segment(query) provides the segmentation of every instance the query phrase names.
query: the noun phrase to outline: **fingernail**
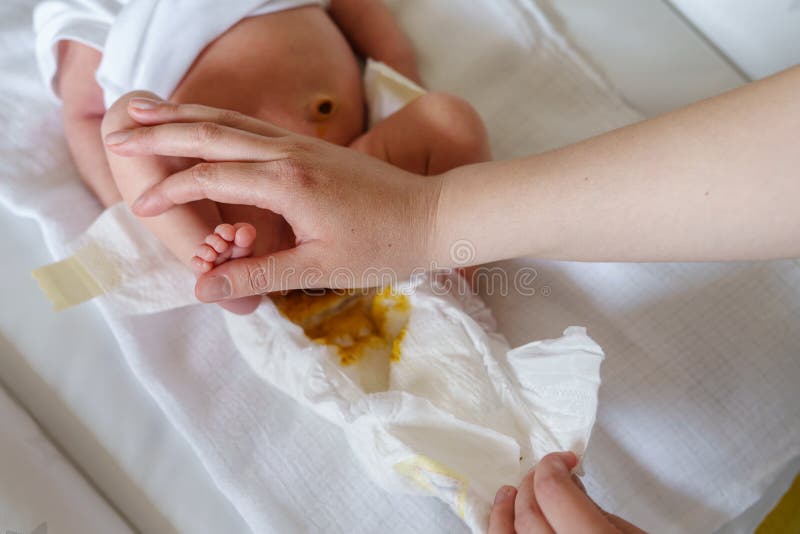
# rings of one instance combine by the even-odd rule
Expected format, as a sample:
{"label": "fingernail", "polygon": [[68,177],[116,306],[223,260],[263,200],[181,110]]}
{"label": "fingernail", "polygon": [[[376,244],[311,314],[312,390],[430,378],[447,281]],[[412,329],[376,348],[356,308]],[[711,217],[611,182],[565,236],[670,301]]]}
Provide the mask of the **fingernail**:
{"label": "fingernail", "polygon": [[116,131],[109,134],[105,137],[105,141],[107,145],[118,145],[123,143],[130,138],[132,132],[128,130],[119,130],[121,131]]}
{"label": "fingernail", "polygon": [[161,103],[153,99],[137,97],[130,100],[129,102],[129,106],[134,109],[139,110],[151,110],[156,109],[159,105]]}
{"label": "fingernail", "polygon": [[232,293],[231,283],[226,276],[213,276],[208,278],[198,281],[196,292],[198,299],[204,302],[213,302],[225,299],[230,297]]}
{"label": "fingernail", "polygon": [[146,208],[149,203],[149,199],[148,199],[147,195],[143,194],[134,201],[131,205],[131,210],[135,213],[142,212]]}
{"label": "fingernail", "polygon": [[499,504],[505,501],[510,498],[513,494],[515,490],[512,486],[502,486],[497,492],[494,501],[495,505]]}

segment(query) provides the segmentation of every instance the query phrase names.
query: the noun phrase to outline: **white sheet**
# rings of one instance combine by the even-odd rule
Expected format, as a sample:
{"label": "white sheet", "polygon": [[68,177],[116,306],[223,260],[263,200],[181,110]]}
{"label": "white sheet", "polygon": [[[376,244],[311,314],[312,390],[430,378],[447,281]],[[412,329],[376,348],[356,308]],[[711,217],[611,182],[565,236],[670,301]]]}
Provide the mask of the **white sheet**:
{"label": "white sheet", "polygon": [[[586,320],[602,344],[612,340],[619,356],[609,349],[609,362],[616,362],[601,393],[601,422],[607,430],[596,435],[588,469],[596,473],[593,486],[605,503],[618,502],[617,511],[638,519],[651,530],[710,530],[741,509],[785,459],[797,454],[797,394],[783,383],[796,376],[798,339],[790,327],[797,322],[796,264],[789,263],[750,267],[688,266],[609,266],[537,264],[544,285],[551,284],[551,296],[526,299],[524,306],[540,319],[533,324],[520,321],[514,306],[493,304],[502,326],[512,341],[537,336],[566,317]],[[430,530],[458,528],[428,500],[392,500],[358,484],[362,479],[347,457],[339,458],[332,447],[309,446],[305,438],[331,439],[338,447],[344,445],[322,429],[310,428],[305,414],[268,404],[281,398],[267,391],[249,393],[248,380],[235,360],[228,362],[214,354],[200,362],[177,350],[169,355],[174,369],[167,376],[149,377],[145,360],[134,367],[139,377],[150,379],[149,390],[186,435],[213,443],[213,427],[242,432],[255,444],[275,451],[274,490],[248,501],[237,480],[224,480],[228,495],[244,503],[239,512],[265,513],[279,525],[347,529],[347,518],[333,518],[328,514],[360,505],[371,510],[349,526],[359,529],[404,527]],[[469,70],[454,60],[449,74],[439,71],[429,77],[435,87],[461,91],[477,103],[488,119],[501,155],[561,144],[635,118],[617,99],[604,96],[574,65],[559,63],[565,59],[559,48],[525,33],[525,24],[495,3],[484,7],[490,15],[465,10],[464,35],[449,35],[459,57],[470,57]],[[54,236],[52,222],[68,214],[51,201],[55,191],[69,195],[72,215],[86,212],[70,231],[74,233],[91,218],[92,204],[82,190],[55,177],[60,160],[42,158],[42,144],[28,161],[18,156],[39,141],[63,159],[63,147],[56,137],[40,135],[51,122],[26,121],[49,111],[38,97],[30,96],[26,108],[3,105],[3,119],[17,135],[0,139],[4,199],[20,213],[35,213]],[[181,405],[191,401],[212,408],[201,383],[215,372],[246,400],[259,434],[251,428],[224,426],[225,413],[215,410],[203,421],[181,421]],[[689,478],[677,480],[653,471],[653,455],[691,465],[691,451],[696,444],[715,451],[713,468],[692,464],[696,476],[732,490],[700,496],[698,505],[689,502],[696,489]],[[402,18],[422,50],[437,52],[423,55],[423,71],[430,74],[448,54],[434,47],[438,36],[431,35],[434,16],[427,21],[408,4],[399,5]],[[759,464],[746,450],[736,451],[736,466],[728,464],[727,444],[748,441],[760,429],[768,450],[781,444],[770,465]],[[163,326],[150,329],[151,336],[185,342],[184,334],[202,315],[166,318]],[[292,468],[279,456],[287,446],[297,446],[319,478],[292,480]],[[719,410],[720,401],[742,415],[716,422],[706,406],[681,406],[687,391]],[[16,77],[8,95],[41,95],[32,77]],[[485,26],[487,20],[497,21],[503,33],[488,35],[491,42],[477,43],[469,29]],[[494,81],[472,84],[470,72],[486,72],[486,64],[504,73]],[[503,49],[519,54],[535,44],[537,53],[526,55],[528,64],[492,55]],[[517,99],[492,99],[496,91],[524,86]],[[302,503],[314,499],[322,516],[307,518]],[[656,446],[647,454],[629,450],[630,440]],[[24,176],[30,188],[12,190],[7,186],[15,176]],[[731,493],[743,506],[721,507],[718,501]],[[267,431],[282,426],[296,430],[303,438]],[[672,435],[666,436],[653,425],[668,420]],[[754,396],[732,387],[745,378]],[[16,55],[17,64],[4,72],[23,72],[23,56]],[[754,405],[776,415],[752,417]],[[563,67],[557,74],[545,69],[550,60]],[[138,327],[134,324],[116,324],[116,332]],[[582,86],[578,93],[567,91],[577,79]],[[556,118],[568,124],[547,131]],[[702,330],[692,325],[694,319],[711,328]],[[753,344],[762,337],[772,339],[771,344]],[[660,374],[675,380],[653,382]],[[658,447],[665,438],[674,447]],[[681,291],[698,293],[695,300]],[[551,98],[559,94],[575,101]],[[248,472],[240,464],[234,472]],[[518,132],[533,132],[523,139]]]}
{"label": "white sheet", "polygon": [[108,504],[100,498],[97,494],[53,446],[30,417],[9,397],[4,389],[0,386],[0,420],[4,429],[0,434],[0,518],[0,531],[5,532],[77,532],[101,532],[111,534],[128,534],[132,532]]}
{"label": "white sheet", "polygon": [[675,7],[714,43],[725,56],[751,79],[759,79],[800,63],[800,2],[793,0],[777,0],[758,2],[747,0],[707,0],[700,2],[689,0],[671,0]]}
{"label": "white sheet", "polygon": [[[2,298],[0,308],[0,379],[81,472],[138,532],[247,532],[247,526],[214,484],[182,434],[176,429],[130,369],[106,323],[95,306],[86,306],[56,314],[31,276],[31,270],[52,260],[45,247],[31,245],[42,243],[42,234],[34,220],[19,218],[0,206],[0,249],[15,251],[2,265]],[[42,507],[44,516],[53,502],[35,501],[32,505]],[[26,456],[17,459],[9,453],[9,462],[23,462]],[[86,517],[87,525],[94,519]]]}

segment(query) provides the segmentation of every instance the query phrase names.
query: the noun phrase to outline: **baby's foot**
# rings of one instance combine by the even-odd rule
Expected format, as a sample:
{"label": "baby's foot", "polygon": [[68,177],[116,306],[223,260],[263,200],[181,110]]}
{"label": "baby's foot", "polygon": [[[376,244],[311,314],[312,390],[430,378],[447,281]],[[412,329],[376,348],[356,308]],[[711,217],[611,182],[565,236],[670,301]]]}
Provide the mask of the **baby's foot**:
{"label": "baby's foot", "polygon": [[[214,267],[231,259],[246,257],[252,254],[256,233],[255,227],[248,223],[236,223],[235,225],[227,224],[221,224],[216,227],[213,233],[207,236],[204,243],[197,250],[191,261],[193,268],[198,276],[209,271]],[[253,296],[221,302],[218,304],[228,311],[239,314],[245,314],[250,313],[256,309],[261,300],[261,296]]]}
{"label": "baby's foot", "polygon": [[252,252],[256,236],[256,230],[250,223],[236,223],[235,225],[223,224],[218,225],[213,232],[206,237],[204,242],[196,251],[191,261],[195,273],[199,275],[204,274],[216,266],[221,264],[230,259],[240,258],[249,256]]}

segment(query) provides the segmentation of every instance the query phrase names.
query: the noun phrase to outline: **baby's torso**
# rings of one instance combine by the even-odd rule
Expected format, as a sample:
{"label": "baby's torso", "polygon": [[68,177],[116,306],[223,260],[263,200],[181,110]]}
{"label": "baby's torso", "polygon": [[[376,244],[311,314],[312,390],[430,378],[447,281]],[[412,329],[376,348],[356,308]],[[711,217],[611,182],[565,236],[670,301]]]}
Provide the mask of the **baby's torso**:
{"label": "baby's torso", "polygon": [[324,10],[315,5],[244,19],[208,46],[198,57],[171,97],[175,102],[196,103],[237,111],[268,121],[301,134],[320,137],[337,144],[347,145],[364,130],[364,105],[363,86],[357,59],[341,32]]}
{"label": "baby's torso", "polygon": [[[171,97],[176,102],[201,104],[238,111],[304,135],[315,136],[340,145],[347,145],[363,132],[365,120],[363,85],[357,59],[341,32],[322,8],[310,6],[244,19],[208,46],[198,57]],[[220,205],[221,215],[226,222],[249,222],[256,227],[258,234],[254,254],[258,255],[293,246],[291,234],[282,218],[270,212],[249,206]]]}

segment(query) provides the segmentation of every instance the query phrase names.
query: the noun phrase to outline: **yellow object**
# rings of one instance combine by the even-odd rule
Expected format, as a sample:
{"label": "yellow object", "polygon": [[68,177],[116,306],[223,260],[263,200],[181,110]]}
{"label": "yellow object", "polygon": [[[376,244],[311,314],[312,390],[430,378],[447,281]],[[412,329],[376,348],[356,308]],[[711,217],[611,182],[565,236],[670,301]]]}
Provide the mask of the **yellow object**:
{"label": "yellow object", "polygon": [[107,289],[92,274],[84,265],[83,259],[95,260],[100,256],[90,247],[85,247],[72,256],[64,260],[47,265],[32,271],[32,276],[36,280],[47,297],[53,304],[55,310],[59,311],[86,301],[106,293]]}
{"label": "yellow object", "polygon": [[410,309],[408,297],[387,287],[377,291],[355,291],[345,292],[328,290],[322,293],[307,293],[299,290],[271,298],[281,312],[291,321],[301,326],[308,337],[316,342],[336,348],[341,365],[350,365],[358,362],[369,352],[380,352],[393,361],[399,361],[401,354],[401,346]]}
{"label": "yellow object", "polygon": [[755,534],[795,534],[800,533],[800,475],[795,478],[792,485],[777,505],[767,516],[757,528]]}
{"label": "yellow object", "polygon": [[411,480],[419,487],[430,494],[438,497],[454,507],[460,517],[464,518],[466,493],[468,488],[468,481],[465,477],[434,460],[423,455],[416,455],[394,465],[394,469],[400,474]]}

